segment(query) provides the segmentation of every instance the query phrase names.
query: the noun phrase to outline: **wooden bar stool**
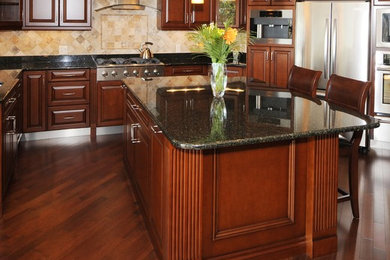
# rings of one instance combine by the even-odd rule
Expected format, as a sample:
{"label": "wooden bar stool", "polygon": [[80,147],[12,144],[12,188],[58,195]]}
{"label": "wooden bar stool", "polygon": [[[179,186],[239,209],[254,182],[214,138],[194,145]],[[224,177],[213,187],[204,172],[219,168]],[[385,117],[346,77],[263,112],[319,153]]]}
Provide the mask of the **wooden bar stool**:
{"label": "wooden bar stool", "polygon": [[[371,82],[365,82],[343,77],[333,74],[330,78],[327,84],[325,99],[331,106],[335,106],[347,111],[360,115],[365,115],[365,103],[367,99],[368,93],[371,86]],[[339,139],[340,147],[347,150],[348,154],[348,162],[349,168],[348,172],[349,182],[349,193],[346,192],[340,189],[337,191],[342,195],[338,198],[338,202],[350,200],[351,201],[352,213],[355,218],[359,218],[358,187],[358,151],[363,131],[354,131],[351,137],[345,137],[341,136]]]}
{"label": "wooden bar stool", "polygon": [[297,93],[314,98],[316,98],[316,92],[320,76],[321,76],[322,72],[308,69],[300,67],[294,65],[291,69],[289,74],[288,83],[287,85],[290,90]]}

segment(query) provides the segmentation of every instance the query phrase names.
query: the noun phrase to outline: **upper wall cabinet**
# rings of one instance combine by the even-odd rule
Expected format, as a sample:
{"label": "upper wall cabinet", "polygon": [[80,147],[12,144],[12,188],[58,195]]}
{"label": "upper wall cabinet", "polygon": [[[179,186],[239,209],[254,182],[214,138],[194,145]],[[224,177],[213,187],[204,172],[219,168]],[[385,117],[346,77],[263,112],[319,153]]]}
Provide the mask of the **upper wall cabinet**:
{"label": "upper wall cabinet", "polygon": [[56,30],[67,29],[76,30],[74,29],[86,30],[91,29],[91,4],[92,0],[25,0],[25,15],[24,28],[29,29],[47,29]]}
{"label": "upper wall cabinet", "polygon": [[0,30],[8,30],[21,29],[22,25],[22,6],[23,0],[0,0]]}
{"label": "upper wall cabinet", "polygon": [[204,0],[204,4],[191,4],[191,0],[158,0],[158,8],[162,11],[158,13],[158,28],[164,30],[187,30],[198,27],[202,24],[207,24],[213,21],[214,7],[213,0]]}
{"label": "upper wall cabinet", "polygon": [[277,6],[290,5],[295,5],[296,0],[248,0],[248,5],[273,5]]}
{"label": "upper wall cabinet", "polygon": [[215,4],[216,16],[215,20],[218,25],[222,27],[224,24],[224,22],[230,21],[230,24],[234,27],[241,27],[245,28],[246,22],[246,0],[215,0]]}

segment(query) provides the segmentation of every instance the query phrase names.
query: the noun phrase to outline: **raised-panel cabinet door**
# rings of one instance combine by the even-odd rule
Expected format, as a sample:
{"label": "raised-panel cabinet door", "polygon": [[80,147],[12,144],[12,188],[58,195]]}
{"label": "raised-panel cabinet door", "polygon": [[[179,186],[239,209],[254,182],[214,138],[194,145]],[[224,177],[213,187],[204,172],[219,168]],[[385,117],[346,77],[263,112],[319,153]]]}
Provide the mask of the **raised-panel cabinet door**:
{"label": "raised-panel cabinet door", "polygon": [[267,82],[269,82],[269,78],[270,72],[269,63],[270,48],[268,47],[248,47],[247,67],[247,71],[248,77]]}
{"label": "raised-panel cabinet door", "polygon": [[97,86],[98,88],[97,95],[98,93],[98,97],[97,122],[97,126],[108,126],[119,125],[123,124],[123,107],[124,91],[121,81],[107,81],[105,82],[98,82]]}
{"label": "raised-panel cabinet door", "polygon": [[45,131],[47,118],[46,113],[46,107],[45,76],[45,72],[41,71],[30,71],[24,72],[23,79],[23,132],[28,132]]}
{"label": "raised-panel cabinet door", "polygon": [[189,21],[191,28],[197,28],[203,24],[209,24],[212,20],[213,22],[213,1],[211,0],[204,0],[204,4],[191,4],[191,0],[187,0],[189,1],[190,8],[189,17]]}
{"label": "raised-panel cabinet door", "polygon": [[60,26],[71,26],[76,27],[91,26],[91,0],[60,0]]}
{"label": "raised-panel cabinet door", "polygon": [[189,16],[188,12],[189,12],[188,8],[189,0],[161,0],[161,12],[158,13],[161,19],[158,19],[159,22],[158,27],[161,29],[185,29],[189,27]]}
{"label": "raised-panel cabinet door", "polygon": [[58,26],[58,0],[26,0],[25,11],[25,26],[31,27],[35,27],[44,26],[42,27]]}
{"label": "raised-panel cabinet door", "polygon": [[274,47],[276,48],[271,48],[271,83],[275,84],[276,86],[286,88],[288,80],[289,72],[293,64],[293,62],[294,56],[293,58],[294,49],[292,48],[278,48]]}

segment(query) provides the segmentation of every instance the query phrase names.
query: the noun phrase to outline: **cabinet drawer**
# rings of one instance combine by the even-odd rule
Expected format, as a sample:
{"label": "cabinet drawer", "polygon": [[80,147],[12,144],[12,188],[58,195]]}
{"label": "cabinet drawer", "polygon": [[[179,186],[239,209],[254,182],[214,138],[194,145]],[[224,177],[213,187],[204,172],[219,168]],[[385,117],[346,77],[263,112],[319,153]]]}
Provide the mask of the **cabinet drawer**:
{"label": "cabinet drawer", "polygon": [[208,73],[208,69],[207,71],[208,66],[206,65],[192,65],[190,66],[167,66],[166,68],[165,75],[170,76],[176,76],[185,75],[183,76],[190,75],[207,75]]}
{"label": "cabinet drawer", "polygon": [[48,106],[60,105],[83,104],[89,104],[89,81],[81,81],[83,82],[55,83],[48,83]]}
{"label": "cabinet drawer", "polygon": [[131,110],[133,114],[137,117],[137,119],[142,121],[145,125],[149,125],[149,116],[147,112],[143,110],[143,109],[139,102],[133,97],[131,92],[128,89],[127,92],[126,97],[127,103],[127,108]]}
{"label": "cabinet drawer", "polygon": [[88,105],[80,105],[78,106],[65,106],[49,107],[48,110],[49,117],[48,120],[48,130],[64,129],[82,127],[89,127],[89,109]]}
{"label": "cabinet drawer", "polygon": [[227,69],[227,76],[230,77],[238,77],[245,76],[246,72],[245,74],[246,68],[233,66],[228,66]]}
{"label": "cabinet drawer", "polygon": [[89,70],[87,69],[81,69],[77,70],[49,70],[48,73],[48,82],[65,81],[80,81],[89,80],[90,76],[89,75]]}

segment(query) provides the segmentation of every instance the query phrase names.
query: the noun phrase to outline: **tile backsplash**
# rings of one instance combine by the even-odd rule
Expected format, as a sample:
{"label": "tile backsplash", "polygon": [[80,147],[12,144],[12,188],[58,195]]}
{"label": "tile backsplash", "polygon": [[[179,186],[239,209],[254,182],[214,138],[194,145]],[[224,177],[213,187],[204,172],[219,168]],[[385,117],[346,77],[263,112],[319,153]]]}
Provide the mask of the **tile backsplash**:
{"label": "tile backsplash", "polygon": [[98,12],[93,10],[112,4],[116,0],[93,0],[92,15],[92,30],[88,31],[37,31],[33,30],[11,31],[0,31],[0,56],[48,55],[69,54],[110,54],[137,53],[141,43],[145,41],[150,41],[155,44],[151,47],[152,51],[161,53],[178,52],[187,52],[191,51],[191,44],[187,39],[186,35],[188,31],[162,31],[157,29],[157,0],[140,0],[141,4],[148,6],[144,10],[140,11],[131,10],[123,11],[106,9]]}

